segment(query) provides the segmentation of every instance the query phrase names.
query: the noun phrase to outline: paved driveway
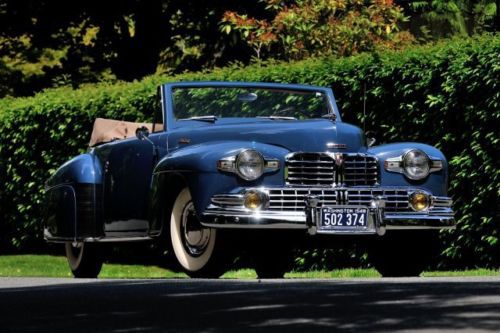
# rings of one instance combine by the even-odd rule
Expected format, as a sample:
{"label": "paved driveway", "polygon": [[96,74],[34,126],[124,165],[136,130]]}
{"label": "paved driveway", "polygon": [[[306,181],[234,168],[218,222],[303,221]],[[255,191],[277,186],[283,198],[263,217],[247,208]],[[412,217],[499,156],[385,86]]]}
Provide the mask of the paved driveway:
{"label": "paved driveway", "polygon": [[309,280],[273,280],[261,282],[252,280],[99,280],[0,278],[0,332],[146,332],[156,331],[173,332],[264,332],[307,332],[316,331],[335,332],[391,332],[395,331],[444,332],[500,331],[500,278],[456,278]]}

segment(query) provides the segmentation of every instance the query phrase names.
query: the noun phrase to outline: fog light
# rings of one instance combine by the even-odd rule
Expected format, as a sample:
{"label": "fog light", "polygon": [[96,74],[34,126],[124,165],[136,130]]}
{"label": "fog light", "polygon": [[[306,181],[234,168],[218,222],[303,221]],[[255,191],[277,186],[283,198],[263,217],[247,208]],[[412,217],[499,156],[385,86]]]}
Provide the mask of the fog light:
{"label": "fog light", "polygon": [[422,211],[428,209],[430,204],[430,198],[428,194],[421,192],[415,192],[410,195],[410,199],[409,199],[412,209],[416,211]]}
{"label": "fog light", "polygon": [[257,191],[249,191],[245,193],[244,202],[244,206],[249,209],[255,210],[261,208],[265,203],[265,198],[263,194]]}

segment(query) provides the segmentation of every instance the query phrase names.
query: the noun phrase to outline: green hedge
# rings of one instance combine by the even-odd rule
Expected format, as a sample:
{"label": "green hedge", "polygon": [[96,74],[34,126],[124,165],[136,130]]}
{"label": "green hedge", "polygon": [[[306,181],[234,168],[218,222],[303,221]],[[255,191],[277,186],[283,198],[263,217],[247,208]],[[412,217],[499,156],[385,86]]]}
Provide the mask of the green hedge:
{"label": "green hedge", "polygon": [[405,141],[420,141],[439,147],[450,160],[450,192],[454,199],[458,229],[442,234],[447,246],[442,258],[442,263],[466,266],[499,265],[500,259],[498,208],[499,185],[498,151],[500,52],[500,36],[494,35],[471,39],[451,41],[432,46],[417,47],[400,52],[391,52],[340,59],[331,58],[315,59],[293,63],[258,64],[243,68],[226,68],[204,73],[192,73],[171,77],[153,76],[138,82],[111,85],[101,84],[88,86],[78,90],[64,89],[50,90],[31,98],[0,101],[0,180],[3,185],[0,189],[0,208],[2,248],[23,248],[41,244],[42,230],[41,214],[44,182],[56,168],[70,157],[85,151],[94,118],[105,117],[135,120],[142,113],[150,113],[153,106],[156,85],[169,81],[202,80],[255,81],[301,83],[332,86],[345,120],[362,125],[362,105],[363,85],[367,90],[367,110],[366,129],[377,131],[380,142]]}

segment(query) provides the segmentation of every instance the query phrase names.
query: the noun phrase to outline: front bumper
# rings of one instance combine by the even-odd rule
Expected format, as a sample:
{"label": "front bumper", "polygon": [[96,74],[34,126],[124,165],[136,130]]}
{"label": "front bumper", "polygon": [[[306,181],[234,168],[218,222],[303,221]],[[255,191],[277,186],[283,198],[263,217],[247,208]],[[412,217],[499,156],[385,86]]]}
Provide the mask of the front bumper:
{"label": "front bumper", "polygon": [[[447,229],[455,227],[451,198],[430,195],[431,203],[429,209],[421,212],[416,212],[411,209],[408,200],[410,194],[418,189],[395,187],[337,188],[286,188],[277,188],[244,189],[236,193],[218,195],[212,196],[212,202],[202,214],[201,222],[205,227],[222,228],[279,229],[302,229],[307,230],[312,234],[320,233],[331,234],[384,234],[386,230],[403,229]],[[369,211],[367,228],[360,230],[320,230],[318,226],[321,207],[351,207],[367,207]],[[266,193],[269,200],[268,204],[258,210],[251,210],[244,207],[244,192],[251,190],[256,190]]]}

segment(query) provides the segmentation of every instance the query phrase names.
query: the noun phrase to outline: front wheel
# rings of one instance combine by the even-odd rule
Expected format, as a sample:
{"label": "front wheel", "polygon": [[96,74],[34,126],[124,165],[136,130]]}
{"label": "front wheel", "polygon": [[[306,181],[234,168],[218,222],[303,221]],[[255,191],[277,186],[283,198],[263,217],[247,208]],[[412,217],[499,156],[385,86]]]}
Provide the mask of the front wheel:
{"label": "front wheel", "polygon": [[370,262],[383,277],[417,277],[424,271],[439,252],[439,235],[437,230],[417,231],[395,231],[389,232],[384,236],[372,242],[368,253]]}
{"label": "front wheel", "polygon": [[75,278],[97,278],[101,270],[103,263],[103,256],[96,244],[91,244],[83,242],[66,242],[65,247],[66,257],[70,268]]}
{"label": "front wheel", "polygon": [[230,263],[230,251],[224,249],[224,236],[222,232],[212,228],[207,228],[202,226],[196,214],[189,189],[185,187],[178,195],[173,205],[170,220],[170,238],[172,249],[179,264],[187,275],[191,277],[204,278],[218,278],[227,270]]}

